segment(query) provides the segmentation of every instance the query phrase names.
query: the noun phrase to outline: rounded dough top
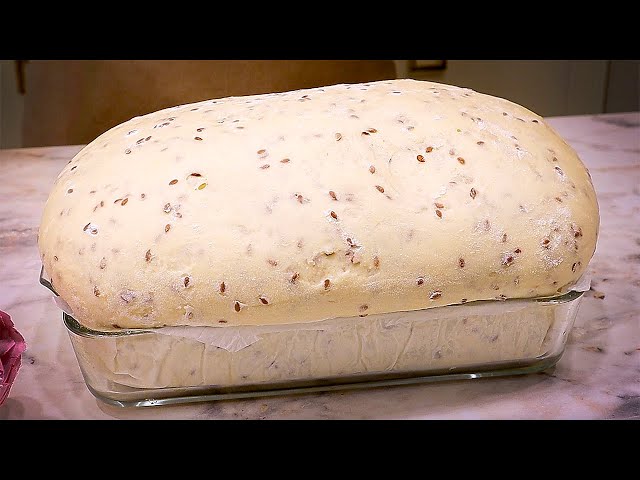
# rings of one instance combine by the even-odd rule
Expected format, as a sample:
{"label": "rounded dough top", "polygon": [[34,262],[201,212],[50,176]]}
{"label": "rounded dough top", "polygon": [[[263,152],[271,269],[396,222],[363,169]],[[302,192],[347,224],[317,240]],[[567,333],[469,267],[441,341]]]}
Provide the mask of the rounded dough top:
{"label": "rounded dough top", "polygon": [[92,328],[157,327],[168,325],[250,325],[307,322],[331,318],[420,309],[477,300],[548,296],[564,290],[585,271],[595,249],[599,223],[598,205],[589,174],[575,152],[541,117],[509,101],[453,86],[417,80],[392,80],[205,101],[166,109],[132,119],[107,131],[81,150],[58,176],[46,204],[39,233],[39,252],[55,288],[81,323]]}

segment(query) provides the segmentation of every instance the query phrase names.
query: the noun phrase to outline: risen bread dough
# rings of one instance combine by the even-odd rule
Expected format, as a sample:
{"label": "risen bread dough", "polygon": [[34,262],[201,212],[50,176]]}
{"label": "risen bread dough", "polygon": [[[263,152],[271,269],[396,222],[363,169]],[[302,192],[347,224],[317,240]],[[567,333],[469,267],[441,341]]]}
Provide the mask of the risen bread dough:
{"label": "risen bread dough", "polygon": [[[564,343],[563,333],[573,321],[572,306],[539,305],[534,302],[521,303],[517,308],[509,305],[454,307],[344,319],[340,318],[279,328],[242,326],[225,328],[205,327],[210,330],[233,331],[232,335],[245,336],[249,329],[258,334],[245,348],[227,350],[198,339],[181,336],[172,331],[170,335],[162,334],[171,327],[156,329],[151,333],[95,338],[71,335],[87,383],[108,397],[128,391],[122,386],[147,389],[204,386],[231,387],[283,384],[290,387],[292,381],[313,381],[339,378],[343,381],[366,375],[368,379],[379,379],[381,375],[424,375],[439,372],[456,373],[452,367],[479,372],[491,368],[492,362],[531,361],[542,355],[551,356],[561,353]],[[198,327],[185,327],[199,331]]]}
{"label": "risen bread dough", "polygon": [[95,328],[154,327],[169,325],[260,325],[309,322],[323,319],[422,309],[481,299],[545,296],[564,290],[584,272],[595,248],[599,222],[598,206],[589,174],[575,153],[539,116],[516,104],[469,90],[425,81],[396,80],[206,101],[167,109],[136,118],[112,128],[84,148],[60,173],[46,205],[39,234],[40,254],[54,286],[82,324]]}

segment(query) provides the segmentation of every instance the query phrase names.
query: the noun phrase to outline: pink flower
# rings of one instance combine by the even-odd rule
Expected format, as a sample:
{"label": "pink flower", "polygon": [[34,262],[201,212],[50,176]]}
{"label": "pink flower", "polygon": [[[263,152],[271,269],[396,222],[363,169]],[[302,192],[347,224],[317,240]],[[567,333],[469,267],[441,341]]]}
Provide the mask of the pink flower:
{"label": "pink flower", "polygon": [[0,311],[0,404],[1,406],[7,397],[21,365],[21,354],[26,350],[26,344],[24,338],[15,328],[10,316],[4,312]]}

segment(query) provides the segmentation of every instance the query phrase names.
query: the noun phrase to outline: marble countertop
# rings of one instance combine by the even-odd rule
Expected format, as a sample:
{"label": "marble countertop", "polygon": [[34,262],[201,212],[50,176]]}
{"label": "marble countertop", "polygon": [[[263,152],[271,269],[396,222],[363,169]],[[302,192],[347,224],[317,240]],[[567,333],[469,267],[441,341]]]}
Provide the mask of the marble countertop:
{"label": "marble countertop", "polygon": [[49,292],[38,283],[40,265],[36,244],[36,236],[42,209],[54,180],[65,164],[80,150],[81,146],[70,146],[0,150],[0,309],[9,313],[28,344],[19,373],[8,399],[0,408],[0,419],[640,419],[640,111],[631,113],[549,118],[549,122],[576,150],[591,172],[601,210],[601,228],[597,249],[590,266],[592,289],[585,295],[563,356],[555,367],[541,373],[523,376],[250,399],[134,409],[109,406],[95,399],[85,385],[58,309]]}

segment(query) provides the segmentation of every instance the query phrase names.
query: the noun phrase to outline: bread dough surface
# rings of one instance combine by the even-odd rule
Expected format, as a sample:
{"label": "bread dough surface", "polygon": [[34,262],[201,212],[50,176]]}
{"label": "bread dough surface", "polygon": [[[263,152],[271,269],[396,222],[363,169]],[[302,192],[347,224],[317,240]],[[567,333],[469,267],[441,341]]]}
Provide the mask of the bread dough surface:
{"label": "bread dough surface", "polygon": [[57,177],[43,213],[39,236],[39,253],[56,289],[82,324],[97,329],[175,325],[265,325],[312,322],[324,319],[416,310],[475,300],[549,296],[569,286],[583,274],[595,248],[599,221],[598,206],[589,174],[573,149],[539,116],[512,102],[461,88],[418,80],[393,80],[206,101],[170,108],[132,119],[105,132],[79,152]]}

